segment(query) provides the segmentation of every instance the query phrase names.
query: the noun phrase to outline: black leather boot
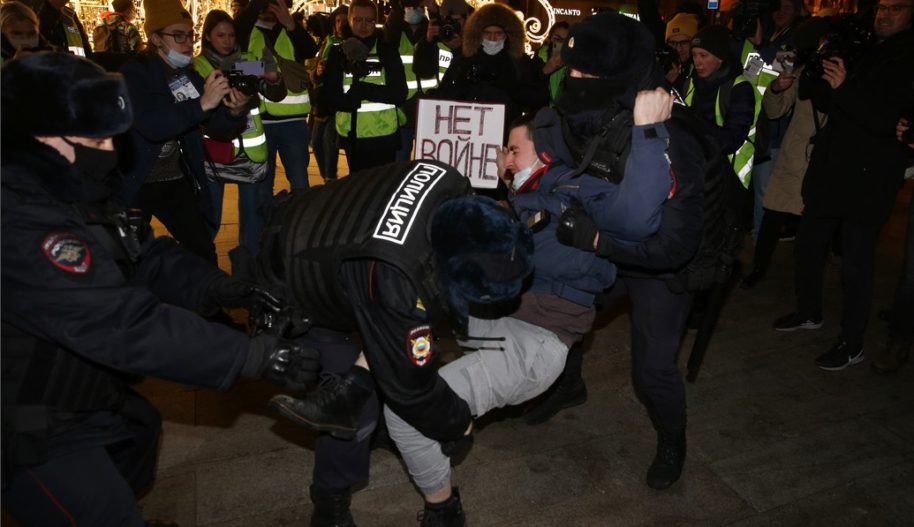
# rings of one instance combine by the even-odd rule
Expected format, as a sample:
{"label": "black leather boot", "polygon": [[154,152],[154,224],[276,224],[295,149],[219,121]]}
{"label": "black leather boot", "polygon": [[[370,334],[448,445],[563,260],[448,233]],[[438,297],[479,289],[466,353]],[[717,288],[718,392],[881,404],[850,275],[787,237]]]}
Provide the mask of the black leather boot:
{"label": "black leather boot", "polygon": [[357,527],[353,520],[350,510],[351,496],[351,491],[347,490],[339,493],[331,493],[311,484],[310,495],[314,508],[310,523],[310,527]]}
{"label": "black leather boot", "polygon": [[454,486],[451,496],[443,502],[436,504],[432,504],[426,503],[424,509],[418,513],[417,518],[420,523],[420,527],[463,527],[465,524],[465,516],[463,511],[458,488]]}
{"label": "black leather boot", "polygon": [[680,478],[686,454],[686,437],[684,432],[679,434],[671,434],[661,431],[658,435],[658,442],[656,455],[647,473],[647,485],[656,490],[663,490],[668,488]]}
{"label": "black leather boot", "polygon": [[303,427],[322,432],[327,432],[339,439],[349,440],[354,438],[358,427],[359,416],[364,405],[372,393],[372,382],[369,371],[355,366],[346,375],[340,376],[336,374],[324,373],[318,390],[310,393],[303,400],[286,395],[277,395],[270,399],[270,406],[284,416]]}

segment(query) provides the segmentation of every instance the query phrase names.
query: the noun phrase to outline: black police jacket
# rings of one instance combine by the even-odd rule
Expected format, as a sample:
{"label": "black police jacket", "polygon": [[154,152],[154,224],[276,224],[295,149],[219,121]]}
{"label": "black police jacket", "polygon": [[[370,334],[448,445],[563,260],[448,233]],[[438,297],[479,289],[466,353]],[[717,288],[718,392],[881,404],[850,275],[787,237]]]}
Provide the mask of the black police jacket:
{"label": "black police jacket", "polygon": [[342,330],[357,330],[361,333],[372,374],[385,397],[386,404],[426,436],[441,442],[461,438],[471,419],[469,408],[437,373],[440,358],[432,327],[444,322],[446,308],[437,285],[434,258],[429,241],[428,225],[438,205],[447,199],[468,194],[469,182],[452,168],[439,162],[415,161],[408,164],[394,164],[360,172],[292,197],[272,215],[263,237],[259,263],[261,279],[269,281],[272,289],[283,291],[319,326]]}
{"label": "black police jacket", "polygon": [[249,342],[246,336],[221,325],[209,323],[192,311],[201,307],[203,291],[222,272],[165,238],[139,240],[134,263],[117,262],[115,245],[88,225],[82,206],[93,206],[105,201],[109,189],[97,180],[83,176],[55,150],[29,138],[11,146],[5,137],[2,152],[2,331],[2,410],[4,463],[25,464],[40,462],[43,456],[43,439],[60,431],[48,429],[60,421],[53,416],[100,410],[117,410],[118,392],[142,375],[152,375],[179,382],[211,388],[226,388],[233,383],[246,359]]}

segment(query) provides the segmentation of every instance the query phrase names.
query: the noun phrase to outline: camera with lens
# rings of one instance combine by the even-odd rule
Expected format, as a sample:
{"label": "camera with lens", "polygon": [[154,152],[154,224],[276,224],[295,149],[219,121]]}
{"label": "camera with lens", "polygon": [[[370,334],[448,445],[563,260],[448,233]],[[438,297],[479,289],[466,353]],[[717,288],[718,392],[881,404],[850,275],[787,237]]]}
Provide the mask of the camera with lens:
{"label": "camera with lens", "polygon": [[223,71],[223,73],[228,82],[229,87],[237,89],[246,96],[252,96],[257,94],[260,80],[257,76],[246,74],[244,72],[237,70]]}
{"label": "camera with lens", "polygon": [[832,17],[831,26],[825,37],[812,55],[808,58],[804,74],[815,79],[821,78],[824,73],[823,61],[837,57],[843,58],[846,69],[850,69],[868,48],[872,41],[871,23],[859,15],[847,14]]}
{"label": "camera with lens", "polygon": [[675,49],[668,45],[666,45],[656,51],[655,59],[657,63],[662,69],[664,74],[669,73],[675,66],[681,66],[681,60],[679,54]]}
{"label": "camera with lens", "polygon": [[374,74],[379,74],[382,70],[382,66],[379,62],[364,60],[347,61],[343,65],[344,72],[350,74],[356,78],[362,78]]}
{"label": "camera with lens", "polygon": [[756,33],[760,17],[764,14],[768,13],[773,9],[770,0],[745,0],[738,3],[734,4],[729,13],[732,21],[732,28],[731,32],[734,38],[741,40],[753,37]]}
{"label": "camera with lens", "polygon": [[460,33],[460,24],[458,20],[449,15],[439,21],[440,32],[439,34],[441,41],[451,41],[456,35]]}

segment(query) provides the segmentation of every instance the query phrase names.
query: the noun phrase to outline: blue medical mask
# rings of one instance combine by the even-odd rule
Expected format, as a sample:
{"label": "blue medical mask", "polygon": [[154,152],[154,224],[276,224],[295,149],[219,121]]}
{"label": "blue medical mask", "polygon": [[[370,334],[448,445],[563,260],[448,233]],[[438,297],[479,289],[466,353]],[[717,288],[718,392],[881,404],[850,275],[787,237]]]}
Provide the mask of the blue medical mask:
{"label": "blue medical mask", "polygon": [[404,21],[408,24],[415,25],[420,24],[425,17],[423,8],[406,7],[404,10]]}
{"label": "blue medical mask", "polygon": [[495,41],[483,39],[482,44],[483,51],[488,55],[492,56],[497,54],[501,52],[504,47],[506,39]]}
{"label": "blue medical mask", "polygon": [[190,65],[192,61],[192,55],[180,53],[173,49],[169,48],[167,54],[166,59],[173,67],[178,68],[182,68],[186,67]]}

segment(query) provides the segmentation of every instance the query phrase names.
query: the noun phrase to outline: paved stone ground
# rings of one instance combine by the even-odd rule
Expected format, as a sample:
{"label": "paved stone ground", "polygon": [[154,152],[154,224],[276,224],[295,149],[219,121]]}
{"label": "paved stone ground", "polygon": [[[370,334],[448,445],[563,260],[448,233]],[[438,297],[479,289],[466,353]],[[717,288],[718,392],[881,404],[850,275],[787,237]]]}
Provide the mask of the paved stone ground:
{"label": "paved stone ground", "polygon": [[[689,453],[682,480],[665,492],[652,491],[642,481],[654,452],[654,433],[644,410],[631,390],[628,318],[624,310],[601,314],[584,362],[590,397],[586,404],[566,411],[542,426],[529,427],[518,418],[523,409],[505,409],[477,421],[476,445],[456,471],[470,526],[630,526],[641,525],[828,526],[879,526],[914,525],[914,365],[893,377],[877,376],[865,364],[837,373],[819,371],[812,360],[834,342],[841,300],[837,257],[829,261],[826,279],[826,325],[819,331],[777,333],[770,329],[771,321],[792,307],[792,243],[780,245],[769,278],[752,291],[732,291],[697,381],[687,385],[689,412]],[[226,393],[192,389],[152,379],[140,387],[162,411],[165,425],[157,483],[140,502],[148,518],[176,520],[182,527],[307,526],[311,508],[307,493],[313,461],[313,435],[275,418],[265,406],[273,388],[244,380]],[[400,461],[386,450],[373,455],[370,482],[353,496],[353,512],[361,527],[413,526],[422,499],[409,482]],[[874,311],[889,305],[900,263],[903,205],[910,200],[914,184],[910,181],[880,242]],[[885,325],[872,317],[866,348],[874,350],[884,343]],[[221,262],[238,229],[231,224],[220,237]],[[684,367],[695,332],[685,338],[679,364]],[[741,258],[748,262],[751,248]]]}
{"label": "paved stone ground", "polygon": [[[628,317],[624,310],[602,314],[584,360],[590,400],[539,427],[526,426],[518,417],[524,409],[508,409],[488,415],[477,424],[475,447],[454,474],[462,492],[469,526],[796,525],[851,526],[914,525],[914,366],[891,378],[875,375],[867,363],[834,374],[816,369],[812,359],[834,343],[841,301],[838,257],[829,261],[826,279],[826,324],[821,330],[779,334],[769,328],[774,318],[792,309],[792,243],[782,243],[768,279],[752,291],[732,291],[697,381],[686,386],[689,408],[689,455],[682,479],[666,492],[651,491],[642,481],[654,452],[654,434],[645,412],[631,390]],[[272,416],[264,405],[273,389],[245,381],[227,393],[194,390],[154,380],[141,386],[165,415],[165,432],[157,484],[141,502],[147,517],[176,519],[184,527],[307,525],[311,507],[307,493],[313,461],[314,436]],[[353,496],[353,512],[360,526],[412,526],[422,502],[397,458],[385,450],[374,452],[370,482]],[[909,184],[899,198],[898,209],[880,244],[875,309],[888,307],[900,264],[901,214],[914,186]],[[872,352],[884,343],[885,325],[873,317],[865,348]],[[695,333],[686,335],[679,364],[684,367]]]}

